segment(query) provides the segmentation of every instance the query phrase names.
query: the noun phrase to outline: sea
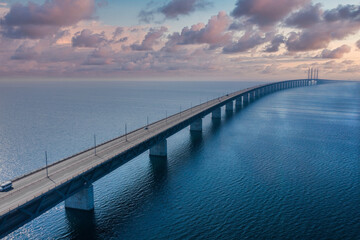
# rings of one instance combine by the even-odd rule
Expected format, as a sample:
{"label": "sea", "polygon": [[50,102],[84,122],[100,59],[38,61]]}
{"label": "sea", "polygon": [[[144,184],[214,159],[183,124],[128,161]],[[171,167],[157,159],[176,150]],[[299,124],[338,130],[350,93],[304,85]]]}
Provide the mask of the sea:
{"label": "sea", "polygon": [[[168,159],[150,159],[147,151],[94,183],[95,211],[85,212],[65,209],[63,202],[11,233],[4,239],[145,239],[300,239],[360,239],[360,82],[336,82],[336,83],[290,89],[268,95],[232,113],[225,113],[223,108],[221,120],[212,120],[210,116],[203,118],[203,130],[201,134],[191,133],[188,127],[168,138]],[[0,182],[12,179],[44,166],[46,150],[50,164],[93,146],[95,137],[98,144],[124,134],[126,125],[129,132],[147,124],[222,95],[262,83],[258,82],[164,82],[91,80],[52,80],[46,81],[26,80],[1,80],[0,85]]]}

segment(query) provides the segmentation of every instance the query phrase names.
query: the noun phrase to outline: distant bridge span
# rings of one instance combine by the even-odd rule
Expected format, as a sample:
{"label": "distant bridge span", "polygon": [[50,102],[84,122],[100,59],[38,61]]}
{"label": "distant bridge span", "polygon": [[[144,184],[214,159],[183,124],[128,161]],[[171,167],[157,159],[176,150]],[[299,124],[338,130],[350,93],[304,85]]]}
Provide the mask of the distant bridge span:
{"label": "distant bridge span", "polygon": [[13,180],[13,189],[8,192],[0,192],[0,237],[3,237],[50,209],[59,203],[65,201],[65,207],[91,211],[94,207],[92,183],[106,175],[125,163],[149,149],[150,155],[167,156],[167,144],[166,139],[190,125],[190,131],[202,131],[202,118],[211,113],[213,118],[221,118],[221,107],[225,106],[226,111],[233,111],[234,101],[236,106],[241,108],[261,97],[274,92],[290,88],[315,85],[327,81],[308,79],[301,79],[264,84],[242,90],[211,100],[148,125],[97,146],[95,155],[95,149],[91,148],[48,166],[48,178],[46,172],[46,168],[42,168]]}

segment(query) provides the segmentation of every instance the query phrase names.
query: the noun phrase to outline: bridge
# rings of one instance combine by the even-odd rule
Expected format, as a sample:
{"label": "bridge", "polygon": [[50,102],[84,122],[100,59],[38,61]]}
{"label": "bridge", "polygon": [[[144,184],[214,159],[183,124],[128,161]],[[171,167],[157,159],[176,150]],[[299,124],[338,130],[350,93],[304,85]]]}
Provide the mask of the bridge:
{"label": "bridge", "polygon": [[213,119],[221,119],[221,107],[225,106],[226,112],[233,112],[234,106],[241,108],[261,97],[285,89],[315,85],[323,81],[309,77],[308,79],[294,80],[264,84],[235,92],[206,102],[185,110],[106,142],[40,169],[13,180],[13,190],[6,192],[0,192],[0,237],[3,237],[65,200],[65,207],[75,209],[91,211],[94,207],[93,183],[135,157],[148,150],[151,156],[167,157],[167,138],[190,125],[190,131],[202,132],[202,120],[206,115],[211,114]]}

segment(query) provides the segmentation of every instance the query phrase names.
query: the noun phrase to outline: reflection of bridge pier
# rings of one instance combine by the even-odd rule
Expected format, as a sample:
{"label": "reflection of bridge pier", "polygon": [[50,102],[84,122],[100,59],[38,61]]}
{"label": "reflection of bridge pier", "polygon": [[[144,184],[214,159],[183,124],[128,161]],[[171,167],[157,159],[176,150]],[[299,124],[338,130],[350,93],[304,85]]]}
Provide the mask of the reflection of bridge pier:
{"label": "reflection of bridge pier", "polygon": [[[136,130],[97,146],[94,155],[94,147],[63,160],[28,174],[13,181],[13,189],[8,192],[0,192],[0,238],[30,221],[61,202],[65,200],[65,207],[83,210],[94,210],[93,183],[145,151],[149,150],[150,156],[162,157],[166,161],[167,151],[167,139],[181,130],[189,126],[192,134],[201,134],[203,129],[202,119],[210,113],[212,117],[213,127],[219,126],[221,119],[221,108],[225,106],[226,117],[234,113],[234,100],[237,110],[262,97],[277,91],[296,87],[311,86],[323,81],[313,77],[308,79],[287,81],[265,84],[234,92],[198,105]],[[49,171],[49,179],[45,172]]]}

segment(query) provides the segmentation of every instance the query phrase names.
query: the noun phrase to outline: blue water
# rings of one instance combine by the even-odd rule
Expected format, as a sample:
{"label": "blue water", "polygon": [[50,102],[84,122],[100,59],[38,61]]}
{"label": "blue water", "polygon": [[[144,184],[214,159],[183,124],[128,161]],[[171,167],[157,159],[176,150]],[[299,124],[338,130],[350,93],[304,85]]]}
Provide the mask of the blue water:
{"label": "blue water", "polygon": [[[168,139],[168,161],[150,160],[147,153],[142,154],[94,184],[95,202],[95,212],[89,213],[65,210],[62,203],[8,236],[17,239],[360,239],[360,83],[336,83],[288,90],[269,95],[232,114],[223,114],[222,120],[213,122],[208,116],[204,120],[204,129],[201,135],[191,134],[187,128]],[[0,181],[10,179],[45,165],[44,150],[48,151],[49,160],[53,162],[92,146],[94,133],[99,143],[124,133],[125,122],[130,130],[145,125],[147,116],[154,121],[211,98],[256,84],[243,82],[171,82],[1,82],[0,87]]]}

